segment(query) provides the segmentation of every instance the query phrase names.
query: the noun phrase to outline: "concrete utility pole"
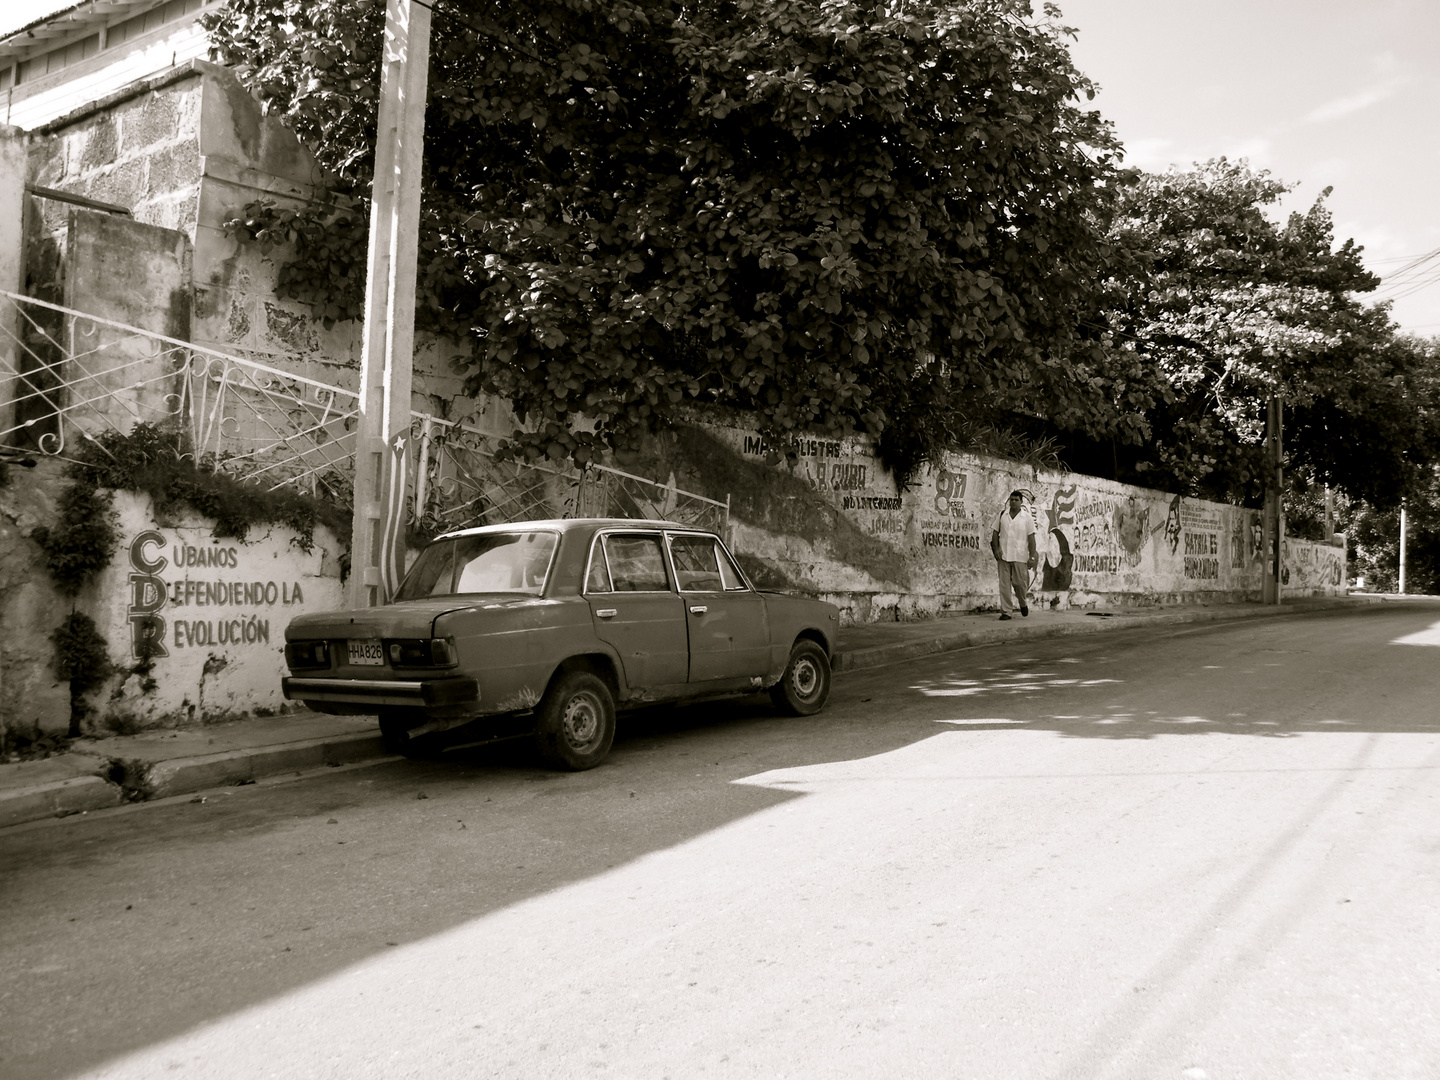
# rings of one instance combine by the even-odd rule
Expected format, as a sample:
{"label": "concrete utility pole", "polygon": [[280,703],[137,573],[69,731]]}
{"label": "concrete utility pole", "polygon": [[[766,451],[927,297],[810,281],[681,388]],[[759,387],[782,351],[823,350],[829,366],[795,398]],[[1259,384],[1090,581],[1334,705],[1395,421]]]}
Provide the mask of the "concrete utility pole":
{"label": "concrete utility pole", "polygon": [[[25,290],[25,239],[23,226],[25,213],[27,162],[25,134],[19,129],[0,125],[0,289],[20,296]],[[22,363],[21,351],[16,344],[19,339],[19,313],[12,301],[0,298],[0,373],[19,373]],[[0,430],[8,429],[13,423],[14,400],[0,400]],[[18,397],[22,392],[18,385],[11,393]]]}
{"label": "concrete utility pole", "polygon": [[1284,538],[1283,489],[1283,465],[1282,406],[1278,397],[1272,396],[1268,402],[1266,431],[1268,467],[1264,521],[1265,550],[1269,556],[1269,564],[1263,586],[1262,597],[1263,603],[1279,605],[1282,601],[1282,555]]}
{"label": "concrete utility pole", "polygon": [[1407,532],[1407,512],[1403,501],[1400,510],[1400,520],[1398,586],[1398,592],[1403,595],[1406,591],[1407,554],[1406,550]]}
{"label": "concrete utility pole", "polygon": [[394,591],[404,567],[404,532],[408,470],[418,225],[431,14],[430,9],[415,0],[387,0],[368,257],[358,426],[356,433],[354,503],[349,590],[351,606],[362,607],[384,603]]}

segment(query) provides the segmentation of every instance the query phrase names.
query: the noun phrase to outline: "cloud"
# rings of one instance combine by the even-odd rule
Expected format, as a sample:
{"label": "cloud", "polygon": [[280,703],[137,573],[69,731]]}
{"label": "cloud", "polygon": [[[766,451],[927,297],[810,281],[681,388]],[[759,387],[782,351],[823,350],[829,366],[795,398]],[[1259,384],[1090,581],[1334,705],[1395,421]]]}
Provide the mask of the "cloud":
{"label": "cloud", "polygon": [[1372,84],[1353,93],[1332,100],[1314,109],[1303,117],[1301,123],[1320,124],[1344,118],[1365,110],[1392,97],[1415,81],[1412,67],[1391,53],[1387,52],[1369,58]]}
{"label": "cloud", "polygon": [[1125,164],[1150,172],[1160,172],[1173,165],[1183,169],[1190,168],[1193,164],[1224,156],[1232,161],[1243,158],[1252,162],[1256,168],[1267,168],[1266,159],[1272,147],[1271,139],[1261,136],[1227,135],[1183,143],[1167,137],[1142,138],[1125,141]]}
{"label": "cloud", "polygon": [[1303,118],[1303,122],[1313,124],[1334,121],[1360,112],[1393,96],[1403,87],[1405,79],[1393,78],[1384,82],[1350,95],[1335,99],[1313,110]]}

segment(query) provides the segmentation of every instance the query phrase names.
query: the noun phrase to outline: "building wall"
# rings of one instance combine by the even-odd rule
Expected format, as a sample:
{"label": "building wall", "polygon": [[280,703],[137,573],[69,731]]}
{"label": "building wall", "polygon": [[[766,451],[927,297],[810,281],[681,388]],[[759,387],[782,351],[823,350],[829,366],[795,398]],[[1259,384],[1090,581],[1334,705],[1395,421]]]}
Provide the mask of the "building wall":
{"label": "building wall", "polygon": [[[840,605],[850,623],[924,617],[996,606],[998,581],[988,539],[1012,489],[1026,493],[1026,510],[1036,522],[1040,563],[1032,584],[1040,603],[1063,608],[1257,600],[1263,577],[1260,512],[1069,473],[1053,472],[971,454],[950,454],[941,466],[927,468],[906,491],[900,491],[866,439],[797,438],[791,463],[742,425],[696,424],[634,456],[625,466],[710,497],[731,499],[731,538],[748,571],[762,584],[824,597]],[[1287,596],[1343,592],[1344,548],[1292,540],[1286,546]]]}
{"label": "building wall", "polygon": [[[360,321],[341,321],[329,326],[305,305],[277,297],[277,274],[292,253],[285,247],[267,253],[226,233],[225,222],[241,216],[247,204],[263,199],[285,209],[311,205],[352,205],[332,193],[325,172],[289,130],[267,115],[228,69],[196,59],[160,76],[125,87],[122,91],[45,124],[29,136],[29,182],[129,208],[136,221],[185,232],[193,246],[191,341],[345,388],[357,388],[361,358]],[[473,402],[463,394],[463,379],[451,361],[465,352],[463,345],[417,333],[413,408],[447,418],[476,420],[499,435],[510,428],[510,411],[498,402]],[[50,280],[63,245],[70,207],[63,203],[32,197],[30,228],[34,280]]]}

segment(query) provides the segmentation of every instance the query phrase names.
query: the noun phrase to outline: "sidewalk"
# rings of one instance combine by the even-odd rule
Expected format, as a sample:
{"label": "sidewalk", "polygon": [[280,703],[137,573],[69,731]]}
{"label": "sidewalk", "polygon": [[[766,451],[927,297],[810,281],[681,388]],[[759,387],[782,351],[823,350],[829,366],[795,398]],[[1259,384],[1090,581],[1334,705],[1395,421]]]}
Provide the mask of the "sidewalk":
{"label": "sidewalk", "polygon": [[[0,764],[0,828],[51,817],[61,817],[214,788],[254,783],[259,779],[387,758],[373,718],[342,717],[303,712],[200,727],[76,741],[67,752],[44,760]],[[841,629],[833,667],[839,672],[868,668],[937,653],[982,645],[1142,627],[1261,617],[1278,617],[1349,608],[1395,598],[1375,596],[1293,599],[1277,609],[1256,604],[1230,604],[1105,611],[1033,609],[1029,617],[1000,622],[996,613],[954,616],[916,622],[871,624]]]}

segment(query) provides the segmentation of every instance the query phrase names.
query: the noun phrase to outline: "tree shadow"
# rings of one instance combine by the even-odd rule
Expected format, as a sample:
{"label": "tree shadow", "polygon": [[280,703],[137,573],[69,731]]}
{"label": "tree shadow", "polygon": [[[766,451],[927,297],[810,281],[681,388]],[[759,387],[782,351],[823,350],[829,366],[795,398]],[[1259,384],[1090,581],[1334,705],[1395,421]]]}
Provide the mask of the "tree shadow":
{"label": "tree shadow", "polygon": [[[1277,738],[1332,731],[1440,733],[1440,711],[1433,704],[1421,648],[1440,645],[1440,621],[1432,622],[1434,610],[1344,612],[1356,624],[1328,618],[1258,623],[1242,626],[1213,624],[1161,634],[1138,629],[1083,642],[1054,641],[980,670],[970,665],[909,681],[907,688],[940,723],[968,729],[1027,727],[1074,738],[1143,739],[1167,735],[1225,734]],[[1334,629],[1346,625],[1366,628],[1359,638],[1334,639]],[[1394,629],[1374,634],[1382,618]],[[1234,651],[1237,635],[1246,643],[1243,652]]]}

